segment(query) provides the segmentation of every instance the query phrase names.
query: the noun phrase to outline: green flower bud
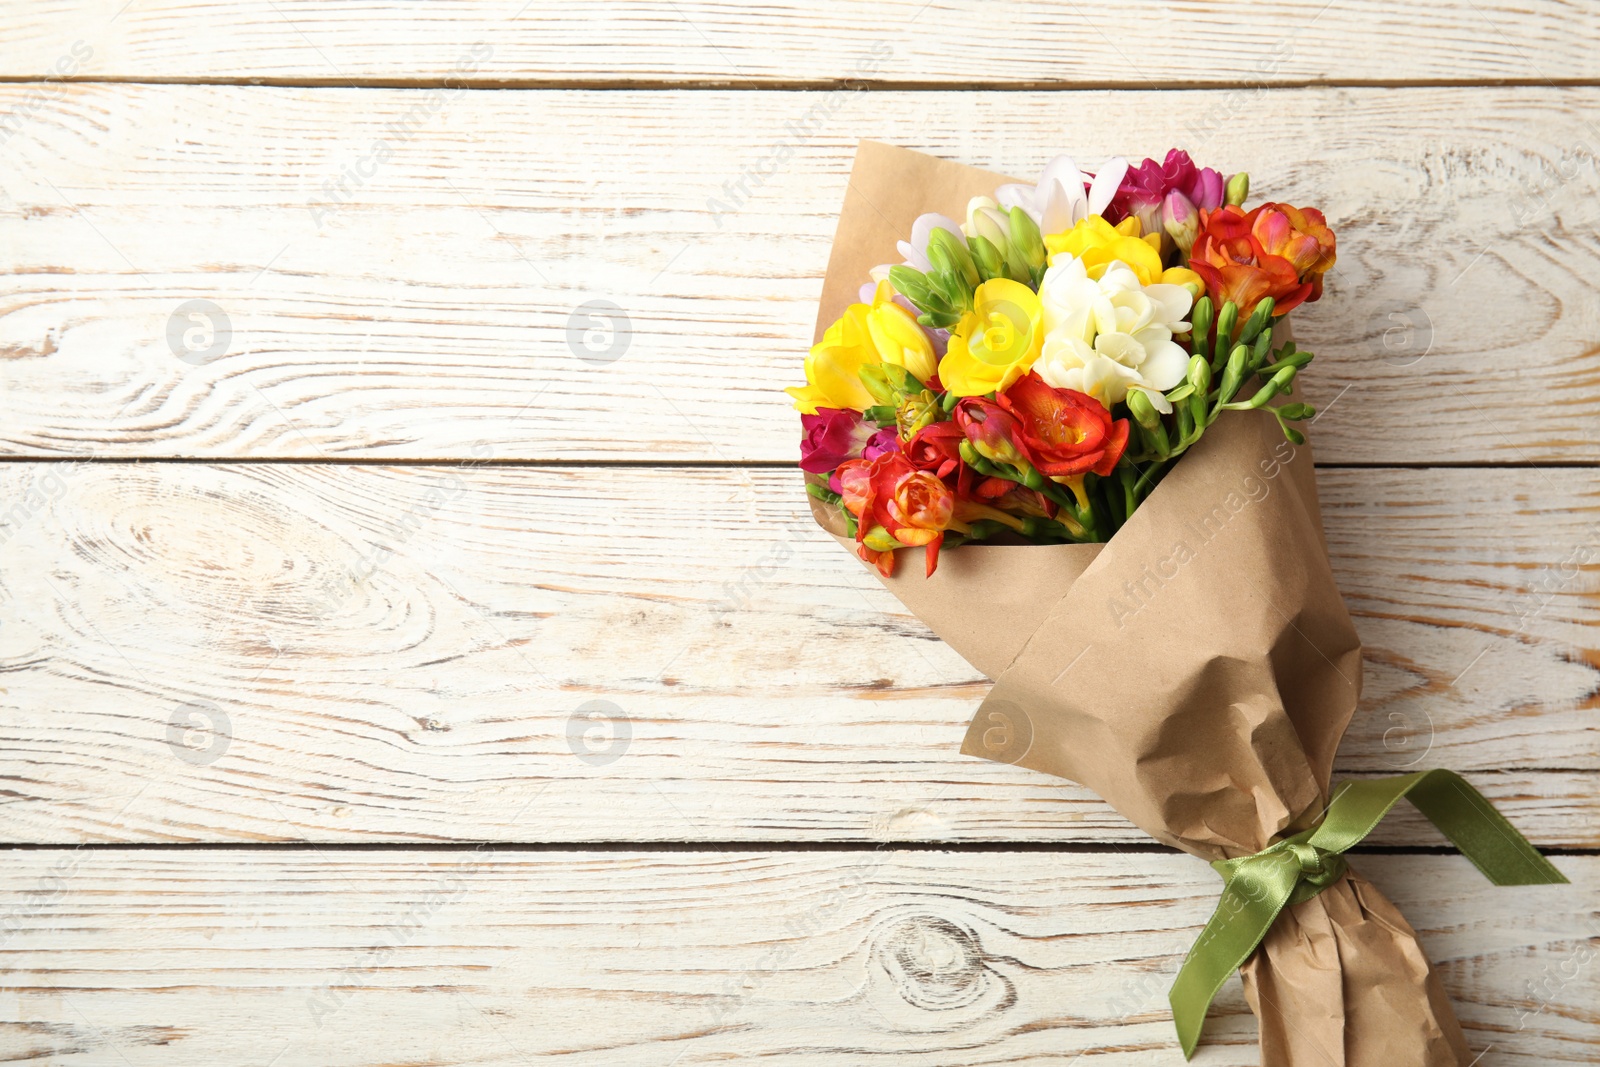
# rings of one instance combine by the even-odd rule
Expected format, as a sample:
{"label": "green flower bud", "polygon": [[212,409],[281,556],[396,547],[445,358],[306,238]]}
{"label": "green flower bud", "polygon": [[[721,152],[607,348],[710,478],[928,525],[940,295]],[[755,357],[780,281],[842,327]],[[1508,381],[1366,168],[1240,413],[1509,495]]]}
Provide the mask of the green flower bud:
{"label": "green flower bud", "polygon": [[982,236],[973,236],[968,239],[972,257],[978,270],[980,278],[984,281],[1008,276],[1005,262],[999,250],[993,242]]}
{"label": "green flower bud", "polygon": [[1237,305],[1232,301],[1227,301],[1223,306],[1217,318],[1216,327],[1216,345],[1214,367],[1233,346],[1235,329],[1239,310]]}
{"label": "green flower bud", "polygon": [[1242,383],[1249,349],[1242,344],[1234,347],[1228,358],[1221,379],[1219,390],[1219,403],[1224,404],[1231,401]]}
{"label": "green flower bud", "polygon": [[899,398],[895,390],[889,383],[886,371],[886,365],[880,364],[861,365],[858,374],[859,379],[872,397],[883,405],[894,405],[898,403]]}
{"label": "green flower bud", "polygon": [[977,268],[963,240],[942,227],[933,230],[928,240],[927,253],[930,263],[941,272],[959,273],[971,289],[982,283]]}
{"label": "green flower bud", "polygon": [[966,311],[972,309],[973,295],[973,288],[967,285],[964,277],[959,270],[938,270],[927,276],[934,295],[942,306],[953,311]]}
{"label": "green flower bud", "polygon": [[1214,306],[1209,296],[1202,295],[1196,301],[1191,314],[1191,351],[1198,353],[1207,351],[1211,329],[1214,322]]}
{"label": "green flower bud", "polygon": [[1147,393],[1139,389],[1130,389],[1125,399],[1130,414],[1139,425],[1148,430],[1152,430],[1161,425],[1161,415],[1155,408]]}
{"label": "green flower bud", "polygon": [[941,301],[936,300],[926,275],[912,267],[901,265],[894,265],[889,272],[889,281],[895,291],[906,296],[921,311],[946,310]]}
{"label": "green flower bud", "polygon": [[1013,207],[1009,213],[1011,244],[1019,253],[1032,272],[1037,273],[1046,265],[1047,255],[1039,229],[1030,216],[1021,207]]}
{"label": "green flower bud", "polygon": [[880,363],[862,366],[857,374],[867,390],[880,404],[898,406],[907,394],[925,392],[920,382],[904,368],[897,365]]}
{"label": "green flower bud", "polygon": [[1229,178],[1225,187],[1225,204],[1233,206],[1242,206],[1249,192],[1249,175],[1244,172],[1238,172]]}
{"label": "green flower bud", "polygon": [[1277,410],[1278,417],[1283,420],[1300,421],[1311,418],[1315,415],[1315,408],[1309,404],[1297,402],[1280,406]]}
{"label": "green flower bud", "polygon": [[1251,344],[1270,326],[1271,318],[1275,305],[1275,300],[1271,297],[1264,297],[1257,305],[1241,331],[1238,340],[1242,343]]}
{"label": "green flower bud", "polygon": [[874,526],[863,535],[862,544],[868,548],[877,551],[884,551],[907,547],[890,535],[883,526]]}

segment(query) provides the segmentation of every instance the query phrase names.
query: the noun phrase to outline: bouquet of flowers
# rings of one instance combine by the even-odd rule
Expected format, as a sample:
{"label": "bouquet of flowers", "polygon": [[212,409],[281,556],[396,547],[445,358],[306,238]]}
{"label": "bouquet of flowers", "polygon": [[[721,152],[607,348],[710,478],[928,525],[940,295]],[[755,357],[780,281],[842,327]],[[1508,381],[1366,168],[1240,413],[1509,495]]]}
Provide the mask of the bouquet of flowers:
{"label": "bouquet of flowers", "polygon": [[[1212,996],[1236,968],[1259,1023],[1265,1065],[1462,1065],[1471,1059],[1438,977],[1402,915],[1343,858],[1402,797],[1415,804],[1496,884],[1566,881],[1470,784],[1446,770],[1331,785],[1332,760],[1361,693],[1361,645],[1331,576],[1309,448],[1295,424],[1315,414],[1291,397],[1296,374],[1313,359],[1288,337],[1287,313],[1320,297],[1336,243],[1321,211],[1270,202],[1248,207],[1249,178],[1197,166],[1180,150],[1135,166],[1115,158],[1090,175],[1060,157],[1036,186],[874,142],[861,143],[835,238],[804,386],[790,389],[805,426],[801,462],[815,519],[867,562],[900,600],[995,684],[969,725],[962,752],[1075,779],[1157,839],[1210,861],[1224,881],[1220,905],[1181,967],[1170,995],[1182,1051],[1193,1054]],[[922,573],[896,572],[897,552],[922,547]]]}
{"label": "bouquet of flowers", "polygon": [[1288,441],[1305,443],[1289,423],[1315,414],[1309,404],[1265,405],[1292,390],[1295,374],[1313,358],[1289,340],[1273,346],[1275,327],[1292,308],[1321,296],[1323,275],[1335,262],[1335,239],[1321,212],[1270,202],[1246,211],[1247,174],[1226,179],[1174,149],[1163,162],[1113,160],[1089,181],[1066,156],[1052,162],[1037,186],[1006,184],[968,201],[964,225],[938,213],[921,214],[900,246],[904,264],[875,267],[857,302],[829,326],[805,363],[807,386],[791,389],[804,424],[802,469],[825,477],[809,487],[816,498],[842,506],[862,557],[890,576],[898,548],[923,545],[931,575],[941,547],[1011,535],[1035,544],[1107,541],[1156,487],[1165,471],[1225,412],[1266,408],[1283,426]]}

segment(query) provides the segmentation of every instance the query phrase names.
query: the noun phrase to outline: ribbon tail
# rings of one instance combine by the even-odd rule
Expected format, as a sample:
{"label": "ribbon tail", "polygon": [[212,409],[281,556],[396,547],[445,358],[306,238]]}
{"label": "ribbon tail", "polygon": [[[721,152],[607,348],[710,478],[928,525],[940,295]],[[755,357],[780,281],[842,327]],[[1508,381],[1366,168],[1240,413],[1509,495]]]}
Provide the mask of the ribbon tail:
{"label": "ribbon tail", "polygon": [[1568,883],[1568,879],[1495,809],[1484,796],[1456,773],[1441,768],[1424,773],[1419,781],[1407,791],[1407,798],[1424,815],[1495,885],[1508,886]]}
{"label": "ribbon tail", "polygon": [[1168,996],[1174,1022],[1186,1060],[1193,1057],[1210,1005],[1224,981],[1251,956],[1293,893],[1299,876],[1299,863],[1289,854],[1279,854],[1259,862],[1237,866],[1227,881],[1218,904],[1206,926],[1186,956]]}
{"label": "ribbon tail", "polygon": [[1331,801],[1323,822],[1309,838],[1309,843],[1325,851],[1341,853],[1364,839],[1401,798],[1409,799],[1492,883],[1500,886],[1567,883],[1567,879],[1466,780],[1447,769],[1435,769],[1392,778],[1342,782]]}

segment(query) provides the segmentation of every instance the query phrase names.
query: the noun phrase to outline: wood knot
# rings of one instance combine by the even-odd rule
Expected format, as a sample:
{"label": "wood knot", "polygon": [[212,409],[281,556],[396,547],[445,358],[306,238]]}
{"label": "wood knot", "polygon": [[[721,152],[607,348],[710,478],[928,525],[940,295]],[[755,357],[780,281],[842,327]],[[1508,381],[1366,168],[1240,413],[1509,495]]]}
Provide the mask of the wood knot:
{"label": "wood knot", "polygon": [[913,915],[897,919],[878,939],[873,955],[887,973],[899,994],[908,1004],[928,1010],[945,1011],[965,1007],[983,998],[994,977],[987,965],[987,958],[975,933],[946,919],[931,915]]}

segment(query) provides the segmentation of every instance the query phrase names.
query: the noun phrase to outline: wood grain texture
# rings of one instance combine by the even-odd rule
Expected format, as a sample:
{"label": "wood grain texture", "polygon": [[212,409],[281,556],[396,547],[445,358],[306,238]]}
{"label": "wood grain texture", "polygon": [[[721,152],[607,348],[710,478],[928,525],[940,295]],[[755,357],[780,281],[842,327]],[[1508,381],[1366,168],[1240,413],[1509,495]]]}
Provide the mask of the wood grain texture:
{"label": "wood grain texture", "polygon": [[[795,474],[777,470],[12,463],[0,467],[7,512],[0,583],[0,768],[9,798],[0,832],[12,841],[395,840],[477,841],[968,840],[1144,841],[1084,789],[1024,770],[959,756],[958,739],[988,685],[811,523]],[[1365,701],[1340,755],[1342,773],[1383,774],[1439,765],[1465,772],[1540,844],[1600,846],[1596,569],[1600,567],[1600,474],[1592,470],[1322,470],[1319,475],[1336,572],[1369,650]],[[1408,811],[1384,827],[1379,842],[1437,844],[1439,835]]]}
{"label": "wood grain texture", "polygon": [[[1250,171],[1257,194],[1325,206],[1341,241],[1325,300],[1296,314],[1301,343],[1322,353],[1307,380],[1308,399],[1326,408],[1313,432],[1323,462],[1592,462],[1600,441],[1600,200],[1595,88],[1134,92],[869,93],[556,91],[495,92],[48,84],[0,86],[0,114],[17,116],[0,182],[0,451],[17,456],[470,458],[475,443],[492,440],[500,458],[790,461],[798,425],[780,389],[797,381],[856,138],[876,138],[1021,175],[1068,147],[1086,162],[1183,143],[1204,159]],[[215,334],[186,302],[212,301],[231,329],[208,362]],[[594,299],[613,303],[607,319],[580,310]]]}
{"label": "wood grain texture", "polygon": [[[1150,0],[1084,5],[1028,0],[919,0],[734,3],[723,0],[454,0],[450,4],[412,4],[397,18],[392,0],[246,0],[234,3],[152,0],[6,0],[0,14],[9,31],[0,47],[0,75],[141,78],[233,78],[416,81],[707,84],[864,80],[894,84],[1172,84],[1530,80],[1600,78],[1596,11],[1580,0],[1447,0],[1442,3],[1303,0],[1251,4],[1248,18],[1220,0],[1178,4]],[[78,66],[55,65],[80,40],[92,53]],[[876,66],[862,62],[874,42],[893,50]]]}
{"label": "wood grain texture", "polygon": [[[1203,863],[1185,856],[923,853],[340,853],[157,850],[11,853],[0,895],[5,990],[0,993],[0,1054],[8,1062],[114,1062],[128,1067],[246,1063],[348,1067],[432,1063],[509,1067],[536,1062],[653,1067],[743,1061],[849,1067],[880,1058],[899,1064],[1061,1065],[1080,1055],[1099,1065],[1182,1065],[1164,995],[1184,953],[1215,904],[1219,882]],[[1415,924],[1482,1062],[1523,1067],[1592,1063],[1599,1042],[1600,858],[1559,857],[1574,885],[1498,889],[1459,856],[1363,856],[1357,861]],[[1256,1065],[1255,1027],[1234,978],[1217,1000],[1196,1065]]]}

